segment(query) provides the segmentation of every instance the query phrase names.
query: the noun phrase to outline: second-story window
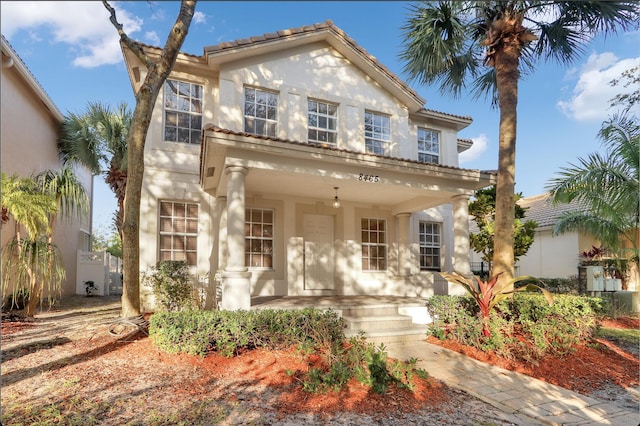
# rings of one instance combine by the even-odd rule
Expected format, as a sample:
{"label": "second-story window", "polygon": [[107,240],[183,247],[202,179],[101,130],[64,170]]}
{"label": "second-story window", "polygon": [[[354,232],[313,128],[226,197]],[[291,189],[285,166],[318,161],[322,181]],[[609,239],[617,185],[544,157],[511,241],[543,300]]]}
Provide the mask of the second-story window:
{"label": "second-story window", "polygon": [[253,88],[246,87],[244,93],[244,131],[256,135],[275,137],[277,133],[278,113],[278,94]]}
{"label": "second-story window", "polygon": [[336,144],[337,140],[337,106],[333,104],[312,100],[308,100],[308,142],[334,144]]}
{"label": "second-story window", "polygon": [[164,141],[192,144],[200,144],[201,140],[202,120],[202,105],[203,87],[197,84],[167,79],[164,85]]}
{"label": "second-story window", "polygon": [[383,155],[387,154],[389,145],[391,138],[390,117],[388,116],[366,111],[365,114],[365,143],[366,151],[376,154]]}
{"label": "second-story window", "polygon": [[435,131],[421,128],[418,128],[418,160],[422,162],[439,164],[440,148],[439,137],[439,133]]}

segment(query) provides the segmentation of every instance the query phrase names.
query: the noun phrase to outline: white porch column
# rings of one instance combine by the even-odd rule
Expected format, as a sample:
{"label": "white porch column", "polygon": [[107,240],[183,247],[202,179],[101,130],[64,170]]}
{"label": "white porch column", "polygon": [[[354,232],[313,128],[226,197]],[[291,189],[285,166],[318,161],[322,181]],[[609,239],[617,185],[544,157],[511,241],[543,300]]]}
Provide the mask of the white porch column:
{"label": "white porch column", "polygon": [[410,225],[409,220],[411,216],[411,213],[401,213],[396,215],[398,219],[399,250],[398,257],[398,274],[402,276],[410,275],[411,268],[411,264],[409,242],[409,229]]}
{"label": "white porch column", "polygon": [[226,265],[222,274],[222,297],[221,308],[227,310],[250,310],[250,273],[245,265],[244,254],[244,243],[245,237],[244,233],[245,221],[245,177],[248,171],[246,167],[236,166],[227,166],[224,172],[228,175],[227,192],[227,248],[228,248]]}
{"label": "white porch column", "polygon": [[469,195],[460,195],[454,196],[452,200],[453,206],[454,249],[454,271],[466,275],[471,275],[470,263],[469,258],[470,253],[469,234],[469,224],[468,209]]}
{"label": "white porch column", "polygon": [[216,198],[216,205],[218,213],[218,262],[217,271],[223,271],[227,264],[228,251],[227,244],[227,196],[222,196]]}

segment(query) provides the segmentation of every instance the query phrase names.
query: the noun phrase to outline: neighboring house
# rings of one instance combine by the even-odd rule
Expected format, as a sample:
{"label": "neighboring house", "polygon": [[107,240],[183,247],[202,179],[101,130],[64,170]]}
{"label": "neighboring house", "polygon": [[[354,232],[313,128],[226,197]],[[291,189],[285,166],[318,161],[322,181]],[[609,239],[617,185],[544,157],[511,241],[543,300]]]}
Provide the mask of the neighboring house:
{"label": "neighboring house", "polygon": [[[515,275],[524,275],[542,278],[568,278],[578,275],[579,254],[590,249],[594,245],[599,246],[598,242],[593,237],[577,232],[570,232],[559,235],[553,235],[553,229],[557,220],[563,213],[580,209],[579,205],[575,203],[553,205],[547,192],[539,195],[522,198],[518,201],[519,205],[526,209],[524,221],[534,220],[538,225],[535,234],[533,243],[526,254],[518,259],[515,265]],[[471,252],[471,260],[475,270],[479,270],[477,266],[481,261],[481,256],[477,253]],[[477,232],[477,225],[472,221],[470,228],[471,233]]]}
{"label": "neighboring house", "polygon": [[535,233],[534,242],[525,256],[520,257],[516,264],[520,275],[528,275],[543,278],[567,278],[578,275],[579,254],[590,250],[592,246],[599,246],[600,244],[594,237],[576,231],[564,233],[559,235],[553,235],[553,229],[558,218],[566,212],[581,210],[580,204],[574,203],[553,205],[547,192],[539,195],[523,198],[517,203],[526,210],[524,221],[531,220],[537,222],[538,226]]}
{"label": "neighboring house", "polygon": [[[64,117],[21,59],[3,36],[1,47],[2,54],[1,85],[1,116],[0,130],[1,134],[0,161],[0,170],[10,176],[15,174],[24,177],[47,170],[58,171],[61,167],[57,147],[58,128]],[[62,285],[62,297],[76,294],[76,268],[77,250],[90,250],[91,213],[85,217],[77,220],[58,219],[54,231],[54,243],[60,248],[66,272],[66,279]],[[2,247],[15,236],[15,222],[11,219],[1,227],[1,241]],[[92,192],[92,176],[86,169],[76,168],[75,173],[83,184],[90,199]]]}
{"label": "neighboring house", "polygon": [[[538,224],[534,241],[526,255],[521,257],[516,264],[520,275],[528,275],[543,278],[568,278],[578,276],[578,266],[581,253],[590,251],[593,246],[600,247],[600,242],[591,235],[575,231],[553,236],[553,229],[559,217],[566,212],[585,210],[577,202],[553,205],[547,192],[539,195],[523,198],[519,202],[520,207],[527,208],[525,220],[535,220]],[[625,284],[629,290],[638,289],[638,274],[636,268],[632,268],[626,273]]]}
{"label": "neighboring house", "polygon": [[[186,260],[194,273],[216,275],[222,283],[222,309],[249,309],[251,296],[390,295],[425,297],[449,291],[437,271],[469,271],[468,202],[475,190],[495,184],[495,173],[458,168],[458,154],[472,146],[472,141],[459,139],[456,133],[471,124],[472,118],[425,109],[425,100],[330,21],[206,47],[202,56],[181,54],[157,101],[147,137],[141,207],[141,270],[161,260]],[[134,90],[142,84],[146,70],[132,52],[124,48],[125,60]],[[148,55],[158,57],[160,48],[141,45]]]}

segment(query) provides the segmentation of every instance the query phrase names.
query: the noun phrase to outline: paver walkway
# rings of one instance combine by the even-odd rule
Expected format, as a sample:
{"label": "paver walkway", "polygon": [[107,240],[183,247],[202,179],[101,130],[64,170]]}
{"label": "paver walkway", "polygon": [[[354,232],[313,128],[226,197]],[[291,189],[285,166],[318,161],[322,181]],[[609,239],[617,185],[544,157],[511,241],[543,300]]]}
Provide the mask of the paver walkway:
{"label": "paver walkway", "polygon": [[522,374],[517,373],[481,362],[455,352],[424,341],[402,343],[390,343],[385,345],[389,356],[398,359],[407,359],[414,358],[418,360],[417,366],[426,370],[429,374],[450,386],[463,390],[476,397],[523,420],[523,424],[564,425],[595,425],[640,426],[640,413],[623,409]]}

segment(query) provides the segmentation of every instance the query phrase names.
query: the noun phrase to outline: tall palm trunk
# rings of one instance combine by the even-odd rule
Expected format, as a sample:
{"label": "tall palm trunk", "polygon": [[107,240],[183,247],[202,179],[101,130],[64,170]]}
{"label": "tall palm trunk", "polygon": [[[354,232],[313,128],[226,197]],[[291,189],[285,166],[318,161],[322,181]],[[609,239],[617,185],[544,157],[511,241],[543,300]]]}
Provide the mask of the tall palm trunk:
{"label": "tall palm trunk", "polygon": [[496,74],[496,83],[500,113],[498,170],[496,192],[496,208],[493,265],[492,275],[501,274],[501,282],[509,282],[514,276],[514,253],[513,249],[514,239],[513,233],[515,209],[515,172],[518,92],[520,44],[516,41],[512,43],[505,43],[494,53],[493,58]]}

